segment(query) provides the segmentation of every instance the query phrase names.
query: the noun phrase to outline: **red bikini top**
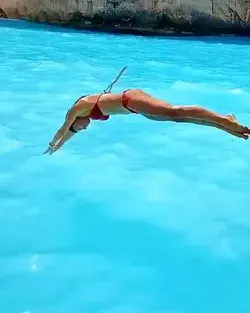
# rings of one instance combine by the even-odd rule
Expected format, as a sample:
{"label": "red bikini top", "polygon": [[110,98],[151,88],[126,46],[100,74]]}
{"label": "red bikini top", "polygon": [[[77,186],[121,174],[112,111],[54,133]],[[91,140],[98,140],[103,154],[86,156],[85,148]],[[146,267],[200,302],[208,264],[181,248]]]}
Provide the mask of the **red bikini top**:
{"label": "red bikini top", "polygon": [[107,120],[109,119],[109,115],[104,115],[100,109],[98,103],[99,100],[102,94],[98,97],[98,98],[88,117],[91,119],[96,120]]}
{"label": "red bikini top", "polygon": [[[97,101],[92,109],[90,113],[87,117],[94,120],[108,120],[109,116],[110,115],[104,115],[101,111],[99,107],[98,102],[102,94],[101,94],[97,100]],[[82,96],[75,101],[75,104],[81,99],[85,97],[87,97],[87,95],[83,95],[85,96]],[[66,115],[67,117],[67,115],[69,111],[69,109]]]}
{"label": "red bikini top", "polygon": [[104,115],[101,111],[98,105],[98,103],[96,103],[90,113],[88,117],[91,119],[96,120],[108,120],[109,116],[110,115]]}

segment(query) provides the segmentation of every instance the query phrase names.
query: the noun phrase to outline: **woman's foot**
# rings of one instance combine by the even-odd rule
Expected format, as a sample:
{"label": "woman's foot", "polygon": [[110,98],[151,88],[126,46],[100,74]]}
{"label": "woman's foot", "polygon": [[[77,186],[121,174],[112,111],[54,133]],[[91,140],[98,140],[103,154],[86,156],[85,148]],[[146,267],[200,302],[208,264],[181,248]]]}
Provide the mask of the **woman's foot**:
{"label": "woman's foot", "polygon": [[236,119],[234,115],[232,114],[227,114],[229,115],[225,115],[225,120],[226,118],[229,122],[227,126],[225,125],[227,127],[232,131],[239,133],[246,134],[250,134],[250,129],[239,124]]}
{"label": "woman's foot", "polygon": [[[231,127],[228,129],[230,129],[230,133],[235,136],[246,139],[250,138],[249,137],[250,132],[249,128],[245,127],[244,127],[238,123],[234,115],[233,114],[229,114],[224,117],[227,119],[232,123],[233,123],[233,129],[231,124]],[[235,130],[236,129],[238,130]]]}
{"label": "woman's foot", "polygon": [[237,121],[234,114],[228,114],[224,116],[229,119],[229,120],[233,122],[237,122]]}
{"label": "woman's foot", "polygon": [[231,121],[231,122],[239,124],[237,120],[236,119],[235,115],[233,114],[228,114],[224,116]]}

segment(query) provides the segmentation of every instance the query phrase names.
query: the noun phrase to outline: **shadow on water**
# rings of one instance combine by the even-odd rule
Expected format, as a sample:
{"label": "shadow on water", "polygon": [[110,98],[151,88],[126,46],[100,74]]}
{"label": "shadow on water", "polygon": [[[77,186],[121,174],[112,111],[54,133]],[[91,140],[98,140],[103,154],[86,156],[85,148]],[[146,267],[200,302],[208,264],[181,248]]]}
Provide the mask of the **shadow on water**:
{"label": "shadow on water", "polygon": [[191,35],[183,36],[178,36],[172,35],[168,36],[146,35],[131,33],[121,33],[117,32],[113,33],[108,31],[106,32],[97,29],[93,30],[89,29],[81,29],[73,27],[74,26],[64,25],[50,24],[43,22],[36,22],[24,20],[8,19],[0,18],[0,27],[22,29],[27,29],[36,31],[40,30],[42,31],[70,33],[86,34],[93,33],[91,34],[97,33],[105,35],[116,36],[130,36],[148,38],[159,40],[172,40],[189,41],[193,42],[194,41],[201,42],[207,44],[219,44],[250,45],[250,38],[245,36],[224,35],[220,36],[195,36]]}

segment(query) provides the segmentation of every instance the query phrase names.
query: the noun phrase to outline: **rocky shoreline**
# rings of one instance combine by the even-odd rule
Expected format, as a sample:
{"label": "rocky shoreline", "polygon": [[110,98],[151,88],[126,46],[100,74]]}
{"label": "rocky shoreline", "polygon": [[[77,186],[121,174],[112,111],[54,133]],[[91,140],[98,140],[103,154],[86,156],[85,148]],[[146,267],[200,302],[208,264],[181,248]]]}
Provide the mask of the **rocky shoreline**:
{"label": "rocky shoreline", "polygon": [[[205,12],[185,6],[174,10],[161,9],[155,10],[146,10],[142,8],[129,9],[113,8],[98,9],[94,10],[93,6],[84,11],[79,10],[79,0],[75,0],[78,6],[74,6],[67,12],[66,10],[59,12],[57,7],[53,9],[48,6],[42,7],[33,6],[29,9],[26,2],[20,0],[18,6],[8,4],[10,0],[0,0],[0,17],[5,18],[13,18],[58,25],[71,28],[102,32],[121,34],[128,34],[148,36],[218,36],[228,35],[250,36],[250,0],[248,6],[239,12],[230,7],[225,8],[224,16],[220,14],[216,15],[214,9],[210,12]],[[5,6],[1,4],[5,1]],[[87,1],[88,4],[93,1]]]}

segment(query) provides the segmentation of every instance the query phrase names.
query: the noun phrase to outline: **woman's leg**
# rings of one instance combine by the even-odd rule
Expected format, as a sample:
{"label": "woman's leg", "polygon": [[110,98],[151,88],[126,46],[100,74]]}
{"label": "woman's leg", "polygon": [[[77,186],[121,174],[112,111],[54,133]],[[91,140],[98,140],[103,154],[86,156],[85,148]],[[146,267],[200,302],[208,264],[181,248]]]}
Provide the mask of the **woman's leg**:
{"label": "woman's leg", "polygon": [[229,115],[223,116],[209,110],[196,106],[189,106],[191,105],[183,106],[173,106],[164,101],[158,99],[150,96],[142,91],[134,91],[130,90],[133,91],[128,95],[130,99],[129,103],[129,107],[134,110],[143,115],[149,115],[157,117],[157,116],[166,118],[167,120],[174,121],[181,119],[190,120],[191,123],[195,120],[200,121],[214,124],[227,129],[231,131],[231,132],[246,133],[250,134],[250,129],[241,125],[234,119],[229,118]]}
{"label": "woman's leg", "polygon": [[[213,127],[224,131],[234,136],[245,139],[247,140],[249,137],[249,135],[242,133],[232,131],[217,124],[211,123],[213,122],[208,122],[200,120],[196,120],[181,118],[174,120],[174,122],[190,123],[199,125]],[[164,117],[162,118],[153,116],[143,115],[147,118],[151,120],[164,121],[169,121],[169,119]],[[231,115],[227,116],[233,120],[235,120],[235,118]]]}

